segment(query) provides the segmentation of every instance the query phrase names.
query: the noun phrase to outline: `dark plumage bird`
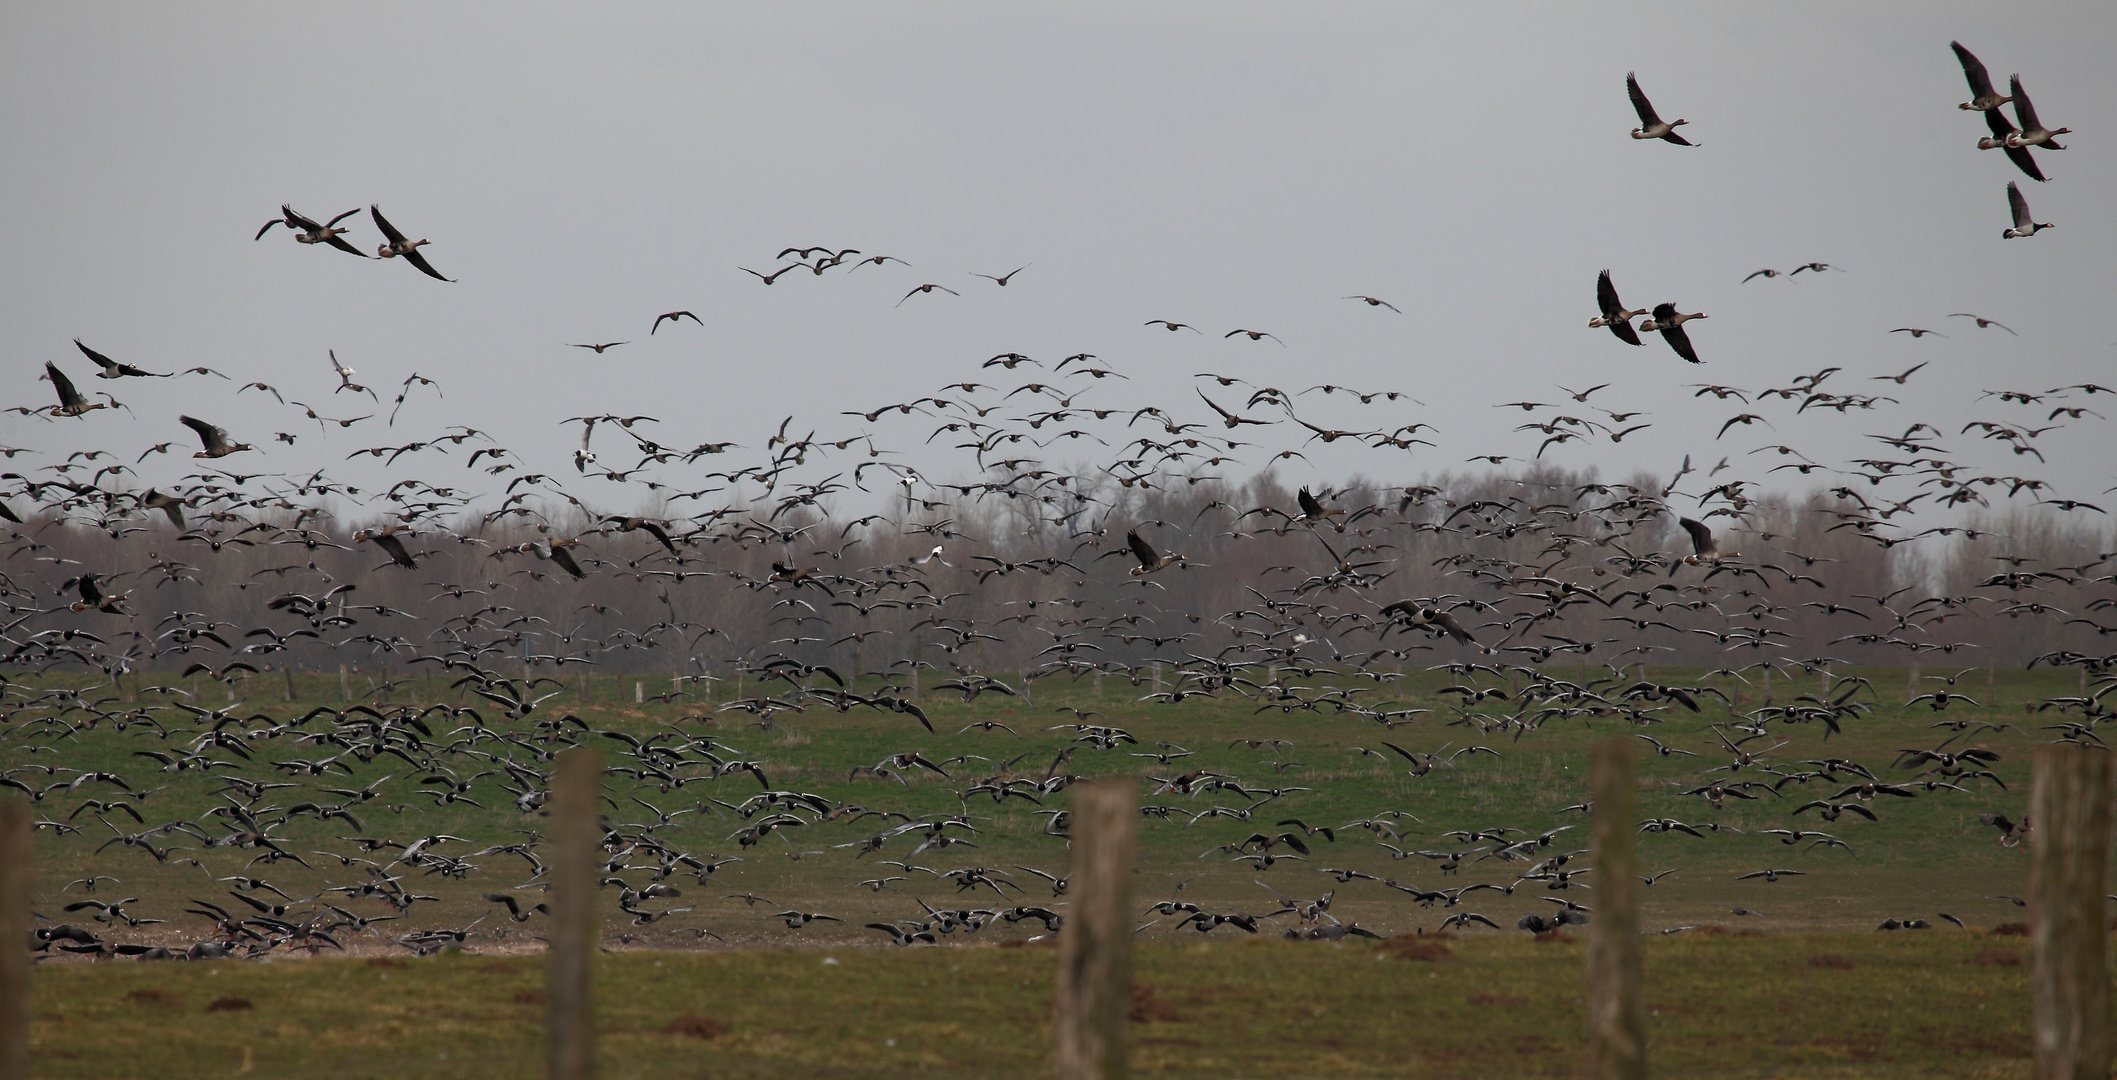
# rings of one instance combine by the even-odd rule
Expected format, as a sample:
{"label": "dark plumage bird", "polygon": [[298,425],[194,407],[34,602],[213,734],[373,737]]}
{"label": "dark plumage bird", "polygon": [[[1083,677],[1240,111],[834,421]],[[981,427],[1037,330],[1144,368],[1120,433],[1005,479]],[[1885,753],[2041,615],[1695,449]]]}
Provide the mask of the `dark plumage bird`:
{"label": "dark plumage bird", "polygon": [[171,377],[166,373],[152,373],[128,364],[119,363],[82,343],[77,337],[74,342],[81,352],[100,367],[97,377],[107,379],[114,379],[124,377]]}
{"label": "dark plumage bird", "polygon": [[1381,608],[1383,614],[1402,619],[1412,626],[1437,630],[1462,643],[1483,647],[1450,613],[1431,606],[1422,605],[1410,600],[1401,600]]}
{"label": "dark plumage bird", "polygon": [[46,376],[53,385],[60,400],[59,404],[50,410],[53,416],[80,416],[89,411],[110,407],[107,403],[90,403],[80,394],[73,384],[54,364],[47,362],[45,366]]}
{"label": "dark plumage bird", "polygon": [[1690,340],[1682,327],[1683,322],[1708,317],[1703,313],[1680,314],[1672,303],[1661,303],[1653,309],[1652,318],[1638,326],[1640,332],[1660,332],[1664,339],[1679,356],[1693,364],[1701,363]]}
{"label": "dark plumage bird", "polygon": [[400,257],[428,276],[441,281],[451,281],[431,266],[417,249],[431,242],[425,239],[415,241],[409,240],[382,215],[378,206],[370,205],[372,220],[389,241],[378,248],[378,256],[384,259]]}
{"label": "dark plumage bird", "polygon": [[1647,309],[1627,309],[1622,304],[1610,276],[1610,272],[1606,269],[1599,273],[1597,281],[1597,306],[1602,315],[1589,321],[1589,327],[1608,327],[1615,336],[1628,344],[1638,346],[1643,344],[1630,320],[1647,313]]}
{"label": "dark plumage bird", "polygon": [[357,207],[339,215],[322,224],[292,210],[290,205],[282,204],[283,217],[266,223],[253,239],[259,239],[274,226],[284,225],[296,233],[296,241],[303,244],[325,244],[362,258],[368,257],[344,239],[343,235],[351,230],[336,227],[338,222],[357,213]]}
{"label": "dark plumage bird", "polygon": [[1660,119],[1651,103],[1641,89],[1634,73],[1628,73],[1626,80],[1628,94],[1642,125],[1629,133],[1634,140],[1659,139],[1678,145],[1695,146],[1673,130],[1678,126],[1686,125],[1689,121],[1682,119],[1665,122]]}
{"label": "dark plumage bird", "polygon": [[1978,58],[1958,42],[1951,41],[1951,47],[1961,65],[1972,95],[1971,100],[1959,104],[1958,108],[1963,110],[1984,111],[1996,110],[2011,99],[1996,93],[1986,68]]}
{"label": "dark plumage bird", "polygon": [[1691,540],[1695,552],[1682,560],[1683,564],[1695,565],[1706,563],[1716,563],[1724,559],[1740,557],[1740,552],[1723,552],[1719,550],[1716,540],[1710,528],[1701,522],[1690,518],[1680,518],[1679,523]]}
{"label": "dark plumage bird", "polygon": [[192,456],[196,458],[217,459],[238,452],[255,450],[253,446],[243,443],[231,442],[227,430],[202,420],[186,415],[179,418],[180,422],[194,431],[202,441],[203,449]]}
{"label": "dark plumage bird", "polygon": [[2010,160],[2026,175],[2038,182],[2046,182],[2046,178],[2026,146],[2015,142],[2021,132],[1997,108],[1984,112],[1991,134],[1980,139],[1977,145],[1979,149],[2003,149]]}
{"label": "dark plumage bird", "polygon": [[660,314],[655,320],[650,330],[650,336],[657,331],[660,324],[664,321],[675,322],[687,317],[702,327],[702,321],[693,313],[687,310],[678,310]]}
{"label": "dark plumage bird", "polygon": [[355,542],[373,542],[396,564],[408,569],[417,569],[417,563],[397,534],[408,531],[404,526],[392,525],[379,530],[361,530],[354,535]]}
{"label": "dark plumage bird", "polygon": [[2025,199],[2020,192],[2016,183],[2010,182],[2007,187],[2008,200],[2014,225],[2003,232],[2003,238],[2016,238],[2033,236],[2036,232],[2053,227],[2052,223],[2041,223],[2035,222]]}
{"label": "dark plumage bird", "polygon": [[1180,554],[1160,554],[1134,530],[1127,533],[1127,543],[1140,565],[1130,570],[1131,576],[1141,576],[1159,571],[1171,565],[1183,562],[1186,558]]}

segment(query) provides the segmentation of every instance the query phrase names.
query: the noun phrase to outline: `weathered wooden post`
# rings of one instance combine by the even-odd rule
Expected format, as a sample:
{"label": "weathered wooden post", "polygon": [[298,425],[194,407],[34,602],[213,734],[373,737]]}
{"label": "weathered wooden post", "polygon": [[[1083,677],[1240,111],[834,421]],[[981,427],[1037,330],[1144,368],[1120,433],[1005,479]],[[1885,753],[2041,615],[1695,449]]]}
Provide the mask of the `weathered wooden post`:
{"label": "weathered wooden post", "polygon": [[590,977],[598,935],[594,903],[596,854],[602,773],[599,754],[591,748],[577,747],[560,753],[551,791],[552,834],[556,851],[552,875],[553,921],[546,971],[548,1015],[548,1074],[551,1080],[587,1080],[595,1072]]}
{"label": "weathered wooden post", "polygon": [[1920,691],[1922,671],[1919,664],[1911,664],[1908,669],[1907,692],[1909,696],[1916,697]]}
{"label": "weathered wooden post", "polygon": [[1152,681],[1153,691],[1158,694],[1163,692],[1162,669],[1162,662],[1157,659],[1152,662]]}
{"label": "weathered wooden post", "polygon": [[0,1080],[30,1080],[29,1024],[30,1004],[28,939],[31,932],[33,857],[33,816],[29,804],[17,798],[0,799]]}
{"label": "weathered wooden post", "polygon": [[644,682],[635,680],[635,704],[644,704]]}
{"label": "weathered wooden post", "polygon": [[1059,1080],[1116,1080],[1127,1074],[1124,1033],[1130,1006],[1131,945],[1130,894],[1139,818],[1137,785],[1129,781],[1080,782],[1070,787],[1072,852],[1068,892],[1071,904],[1060,932],[1055,1014],[1056,1074]]}
{"label": "weathered wooden post", "polygon": [[1595,870],[1597,904],[1588,929],[1587,975],[1590,1058],[1588,1075],[1596,1080],[1638,1080],[1646,1076],[1646,1035],[1642,991],[1642,962],[1637,924],[1640,883],[1636,875],[1636,820],[1635,739],[1616,735],[1595,744],[1591,768],[1592,826],[1592,865]]}
{"label": "weathered wooden post", "polygon": [[2103,890],[2112,841],[2113,756],[2106,749],[2048,744],[2035,753],[2027,818],[2031,826],[2028,904],[2032,926],[2033,1074],[2038,1080],[2108,1080],[2112,1060],[2111,987]]}
{"label": "weathered wooden post", "polygon": [[1020,674],[1020,694],[1024,704],[1033,707],[1034,703],[1032,698],[1031,677],[1029,670],[1023,670]]}
{"label": "weathered wooden post", "polygon": [[342,663],[339,671],[342,700],[350,702],[352,697],[347,666]]}

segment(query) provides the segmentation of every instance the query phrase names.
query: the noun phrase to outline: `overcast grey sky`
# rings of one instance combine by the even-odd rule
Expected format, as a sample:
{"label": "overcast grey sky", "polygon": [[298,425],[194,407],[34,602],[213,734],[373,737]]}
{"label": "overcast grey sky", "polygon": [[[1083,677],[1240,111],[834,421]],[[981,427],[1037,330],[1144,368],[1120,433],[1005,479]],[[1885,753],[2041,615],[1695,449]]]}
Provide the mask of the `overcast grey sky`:
{"label": "overcast grey sky", "polygon": [[[864,428],[848,411],[929,394],[1010,349],[1049,361],[1085,350],[1135,380],[1097,386],[1100,404],[1167,402],[1202,420],[1190,376],[1210,370],[1292,390],[1322,382],[1402,390],[1424,402],[1361,411],[1310,395],[1300,408],[1321,423],[1433,423],[1440,449],[1382,453],[1336,446],[1283,469],[1295,481],[1462,471],[1470,454],[1532,455],[1541,439],[1492,403],[1612,382],[1592,404],[1645,411],[1654,428],[1564,456],[1615,477],[1734,454],[1739,474],[1765,479],[1761,443],[1787,441],[1821,461],[1868,454],[1862,434],[1936,422],[1957,457],[2011,473],[2033,463],[1956,431],[1973,418],[2041,425],[2047,412],[1978,400],[1978,390],[2117,382],[2110,311],[2115,14],[2109,4],[1211,4],[19,5],[0,15],[1,214],[11,256],[0,270],[8,404],[48,404],[41,363],[56,360],[86,390],[113,389],[136,415],[0,419],[0,442],[43,451],[191,442],[174,417],[189,410],[263,446],[280,430],[300,440],[231,462],[247,470],[386,475],[345,454],[471,424],[556,472],[575,438],[558,421],[591,411],[652,413],[669,445],[728,439],[758,448],[786,414],[832,438]],[[1984,152],[1949,40],[1961,39],[2001,78],[2020,71],[2046,124],[2078,128],[2033,185],[1998,152]],[[1829,388],[1902,397],[1887,412],[1810,415],[1714,440],[1736,403],[1698,405],[1682,384],[1716,382],[1757,389],[1827,366],[1846,369]],[[456,284],[255,230],[285,202],[316,218],[376,202]],[[1669,300],[1712,317],[1689,327],[1705,367],[1589,329],[1595,272],[1607,266],[1633,306]],[[440,381],[446,400],[416,395],[392,432],[378,419],[330,432],[238,384],[259,379],[335,418],[374,410],[332,390],[329,348],[385,396],[414,370]],[[2117,480],[2104,426],[2088,419],[2037,439],[2064,494],[2092,499]],[[911,263],[757,283],[783,246],[849,246]],[[233,378],[101,384],[70,339],[155,371],[210,364]],[[1627,70],[1700,147],[1631,141]],[[958,477],[975,471],[963,453],[917,450],[931,423],[883,425],[910,464]],[[2020,179],[2046,234],[2005,242],[2007,181]],[[1741,284],[1749,271],[1813,260],[1845,271]],[[1232,476],[1301,441],[1279,426]],[[653,315],[678,307],[703,319],[648,336]],[[162,457],[140,467],[143,487],[193,464]],[[405,469],[462,478],[461,455]],[[2020,332],[1980,331],[1956,311],[1983,313]],[[1868,378],[1931,362],[1903,388]],[[1142,327],[1156,317],[1197,324],[1203,336]],[[1234,327],[1269,330],[1285,343],[1221,338]],[[351,239],[370,252],[380,240],[363,212]],[[898,299],[924,281],[963,295]],[[1392,301],[1403,315],[1340,298],[1358,292]],[[1028,267],[1007,289],[971,277]],[[566,343],[632,340],[599,357]],[[1905,324],[1950,335],[1910,340]]]}

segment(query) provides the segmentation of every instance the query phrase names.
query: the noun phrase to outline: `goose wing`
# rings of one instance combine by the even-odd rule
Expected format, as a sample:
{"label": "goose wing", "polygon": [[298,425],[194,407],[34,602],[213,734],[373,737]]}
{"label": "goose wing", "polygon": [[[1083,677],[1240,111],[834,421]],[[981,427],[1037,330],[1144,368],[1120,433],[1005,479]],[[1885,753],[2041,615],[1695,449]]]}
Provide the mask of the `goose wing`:
{"label": "goose wing", "polygon": [[1679,524],[1689,536],[1694,548],[1694,554],[1703,555],[1716,551],[1716,547],[1710,528],[1699,521],[1688,518],[1680,518]]}
{"label": "goose wing", "polygon": [[311,219],[292,210],[290,204],[283,204],[282,211],[285,216],[284,220],[292,227],[298,228],[304,231],[319,231],[323,226]]}
{"label": "goose wing", "polygon": [[1624,309],[1608,270],[1602,270],[1598,276],[1597,285],[1597,303],[1606,325],[1617,338],[1635,346],[1643,344],[1629,319],[1622,315]]}
{"label": "goose wing", "polygon": [[1675,352],[1686,361],[1694,364],[1701,363],[1686,333],[1680,325],[1673,321],[1677,313],[1673,303],[1664,303],[1656,306],[1652,314],[1657,327],[1666,341]]}
{"label": "goose wing", "polygon": [[389,222],[379,211],[379,207],[371,204],[370,210],[372,219],[378,228],[392,244],[402,243],[407,238]]}
{"label": "goose wing", "polygon": [[1159,559],[1158,553],[1140,536],[1135,529],[1127,533],[1127,542],[1131,550],[1143,568],[1152,568]]}
{"label": "goose wing", "polygon": [[2010,93],[2013,99],[2013,105],[2016,119],[2024,132],[2041,130],[2041,126],[2033,106],[2017,75],[2010,77]]}
{"label": "goose wing", "polygon": [[2029,208],[2016,183],[2010,181],[2007,187],[2008,199],[2015,227],[2019,229],[2029,228],[2032,224],[2032,218]]}
{"label": "goose wing", "polygon": [[204,449],[211,451],[223,448],[228,445],[228,435],[224,429],[205,421],[184,414],[179,419],[181,423],[190,428],[201,438]]}
{"label": "goose wing", "polygon": [[1952,41],[1951,46],[1961,65],[1970,89],[1973,101],[1983,98],[1995,96],[1987,69],[1977,57],[1957,42]]}
{"label": "goose wing", "polygon": [[1313,518],[1323,516],[1324,508],[1314,497],[1307,488],[1303,487],[1297,491],[1297,502],[1304,515]]}
{"label": "goose wing", "polygon": [[403,258],[407,262],[432,278],[443,281],[454,281],[442,275],[427,262],[422,253],[415,249],[404,253]]}
{"label": "goose wing", "polygon": [[1635,73],[1628,73],[1626,80],[1628,94],[1643,128],[1650,128],[1662,123],[1655,110],[1637,82]]}
{"label": "goose wing", "polygon": [[68,411],[77,411],[85,402],[69,379],[52,363],[46,362],[47,374],[54,386],[60,400],[62,408]]}

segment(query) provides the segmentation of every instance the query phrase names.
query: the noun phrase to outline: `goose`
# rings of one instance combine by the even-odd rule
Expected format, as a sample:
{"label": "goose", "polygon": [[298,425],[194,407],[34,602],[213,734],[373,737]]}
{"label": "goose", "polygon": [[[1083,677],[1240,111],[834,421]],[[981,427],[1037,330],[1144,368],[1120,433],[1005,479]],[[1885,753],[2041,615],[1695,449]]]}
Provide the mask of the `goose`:
{"label": "goose", "polygon": [[915,287],[902,297],[896,306],[901,307],[911,296],[921,294],[929,294],[936,290],[960,297],[960,293],[944,286],[932,283],[926,283]]}
{"label": "goose", "polygon": [[357,207],[332,218],[327,224],[320,224],[292,210],[289,204],[282,204],[283,218],[269,222],[263,226],[253,239],[260,239],[273,226],[283,224],[296,233],[296,241],[303,244],[323,243],[362,258],[368,257],[341,237],[351,230],[335,227],[338,222],[357,213]]}
{"label": "goose", "polygon": [[2010,160],[2026,175],[2039,182],[2046,182],[2046,178],[2026,146],[2018,145],[2012,141],[2021,133],[1997,108],[1984,113],[1992,135],[1978,140],[1977,147],[1982,150],[1998,148],[2003,149]]}
{"label": "goose", "polygon": [[1951,41],[1951,46],[1962,67],[1972,95],[1971,100],[1957,105],[1960,110],[1981,111],[1992,111],[2012,99],[1996,94],[1986,68],[1978,58],[1958,42]]}
{"label": "goose", "polygon": [[1689,536],[1695,552],[1681,560],[1683,564],[1696,565],[1707,563],[1717,563],[1723,560],[1740,557],[1740,551],[1720,552],[1711,529],[1701,522],[1688,518],[1679,518],[1679,524]]}
{"label": "goose", "polygon": [[2007,186],[2007,192],[2014,225],[2003,231],[2003,238],[2032,237],[2038,231],[2054,227],[2051,223],[2040,223],[2034,222],[2029,208],[2016,183],[2010,182]]}
{"label": "goose", "polygon": [[105,403],[92,403],[83,398],[72,383],[54,364],[47,362],[45,366],[47,377],[52,383],[60,400],[59,404],[51,408],[51,415],[77,417],[94,410],[111,407]]}
{"label": "goose", "polygon": [[1341,298],[1357,300],[1365,303],[1371,307],[1385,307],[1393,312],[1401,314],[1401,310],[1394,305],[1384,300],[1370,296],[1357,294]]}
{"label": "goose", "polygon": [[1408,600],[1402,600],[1381,608],[1383,614],[1395,617],[1401,617],[1411,626],[1425,628],[1445,633],[1450,637],[1462,643],[1484,648],[1449,612]]}
{"label": "goose", "polygon": [[551,561],[577,580],[586,577],[584,572],[566,549],[579,541],[554,539],[547,541],[523,543],[516,550],[532,554],[542,561]]}
{"label": "goose", "polygon": [[[357,372],[337,361],[334,350],[327,350],[328,362],[341,381],[334,394],[348,390],[368,393],[372,400],[379,400],[371,389],[353,382],[352,378]],[[260,383],[252,385],[264,386]],[[276,389],[273,393],[278,396]]]}
{"label": "goose", "polygon": [[1668,122],[1662,121],[1637,83],[1635,73],[1628,73],[1626,80],[1628,93],[1642,126],[1631,131],[1630,135],[1634,140],[1659,139],[1678,145],[1689,146],[1697,145],[1690,142],[1674,131],[1675,127],[1687,124],[1687,120],[1679,119]]}
{"label": "goose", "polygon": [[744,267],[738,268],[757,277],[766,285],[774,284],[778,278],[793,269],[802,268],[804,264],[796,263],[780,268],[769,275]]}
{"label": "goose", "polygon": [[1589,321],[1589,328],[1608,327],[1615,336],[1626,343],[1637,346],[1644,345],[1631,323],[1631,319],[1648,313],[1647,309],[1634,310],[1623,307],[1610,276],[1610,272],[1606,269],[1599,273],[1597,281],[1597,306],[1602,315]]}
{"label": "goose", "polygon": [[629,517],[613,515],[603,519],[606,524],[613,525],[620,531],[643,531],[647,533],[663,546],[671,554],[676,554],[676,550],[671,539],[663,527],[656,521],[642,517]]}
{"label": "goose", "polygon": [[201,439],[203,446],[202,450],[193,454],[195,458],[217,459],[238,452],[256,450],[252,445],[241,443],[232,443],[226,430],[210,423],[184,414],[179,418],[179,422],[192,429]]}
{"label": "goose", "polygon": [[399,534],[410,532],[409,527],[401,525],[391,525],[379,530],[362,529],[354,534],[354,542],[374,542],[395,564],[408,569],[417,569],[417,563],[399,538]]}
{"label": "goose", "polygon": [[126,598],[125,594],[104,594],[97,584],[100,575],[89,573],[82,575],[72,583],[77,589],[81,599],[68,605],[70,610],[77,613],[92,609],[113,614],[128,614],[122,606]]}
{"label": "goose", "polygon": [[151,488],[138,499],[140,506],[147,509],[157,509],[163,511],[173,526],[181,531],[186,527],[182,511],[186,504],[184,499],[159,492],[155,489]]}
{"label": "goose", "polygon": [[1682,328],[1682,323],[1695,319],[1702,319],[1708,317],[1703,313],[1679,314],[1673,303],[1661,303],[1653,309],[1651,318],[1638,326],[1640,332],[1660,332],[1664,339],[1679,356],[1693,364],[1703,363],[1698,358],[1686,332]]}
{"label": "goose", "polygon": [[2037,117],[2032,103],[2021,86],[2018,75],[2010,78],[2010,87],[2016,118],[2020,126],[2020,131],[2006,138],[2008,147],[2039,146],[2047,150],[2060,151],[2066,148],[2051,140],[2057,135],[2069,133],[2070,128],[2048,129],[2043,127]]}
{"label": "goose", "polygon": [[1135,529],[1128,532],[1127,543],[1140,565],[1131,569],[1130,574],[1136,577],[1154,573],[1171,565],[1183,563],[1186,557],[1180,554],[1158,554],[1149,543],[1142,538]]}
{"label": "goose", "polygon": [[1782,271],[1770,268],[1765,268],[1753,272],[1745,277],[1742,283],[1746,284],[1751,280],[1761,276],[1769,280],[1780,276],[1784,276]]}
{"label": "goose", "polygon": [[[1346,514],[1345,510],[1327,508],[1304,486],[1297,491],[1297,503],[1301,511],[1301,519],[1312,523],[1326,521],[1333,516],[1341,516]],[[1345,524],[1333,522],[1339,532],[1345,532]]]}
{"label": "goose", "polygon": [[993,281],[1001,287],[1007,286],[1012,278],[1033,264],[1027,264],[1003,275],[996,276],[974,272],[970,275]]}
{"label": "goose", "polygon": [[430,243],[429,239],[410,241],[390,223],[379,211],[379,206],[371,205],[370,209],[372,219],[378,228],[386,237],[388,242],[378,248],[378,257],[385,259],[401,256],[408,263],[432,278],[446,282],[452,281],[436,271],[416,249]]}
{"label": "goose", "polygon": [[630,343],[627,340],[592,344],[582,344],[568,343],[570,347],[576,347],[590,349],[600,356],[606,349]]}
{"label": "goose", "polygon": [[1949,317],[1967,317],[1972,318],[1980,330],[1996,326],[2014,336],[2019,336],[2011,328],[1992,320],[1970,313],[1952,313]]}
{"label": "goose", "polygon": [[151,373],[127,364],[122,364],[88,347],[77,338],[73,340],[79,350],[102,369],[97,374],[97,378],[112,379],[130,376],[135,377],[171,377],[166,373]]}
{"label": "goose", "polygon": [[650,331],[650,337],[657,331],[660,324],[664,321],[677,322],[684,318],[688,318],[702,327],[704,325],[693,312],[686,310],[678,310],[661,314],[656,318]]}

